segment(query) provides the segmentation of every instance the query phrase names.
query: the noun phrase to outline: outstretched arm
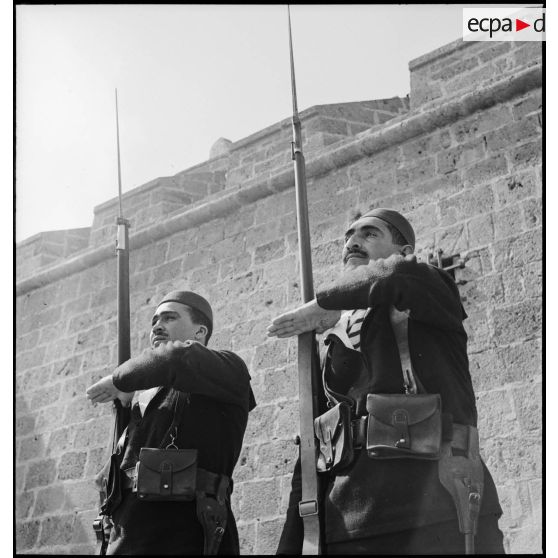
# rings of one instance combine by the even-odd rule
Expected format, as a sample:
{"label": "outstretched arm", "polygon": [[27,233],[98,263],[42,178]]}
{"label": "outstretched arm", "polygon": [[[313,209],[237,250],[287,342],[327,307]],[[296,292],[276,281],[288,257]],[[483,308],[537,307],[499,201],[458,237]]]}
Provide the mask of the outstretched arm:
{"label": "outstretched arm", "polygon": [[[114,390],[122,392],[130,392],[158,386],[167,386],[182,391],[204,395],[226,403],[239,405],[248,409],[254,406],[250,388],[250,377],[246,366],[240,357],[229,351],[214,351],[195,341],[174,341],[160,344],[157,348],[148,350],[117,367],[111,377]],[[104,378],[87,390],[88,397],[93,400],[97,391],[111,389]]]}
{"label": "outstretched arm", "polygon": [[345,272],[328,287],[317,292],[316,299],[282,315],[274,319],[268,328],[268,336],[288,337],[312,330],[323,331],[337,322],[341,310],[386,306],[394,306],[399,310],[410,310],[410,319],[422,322],[446,330],[461,330],[464,315],[456,285],[448,274],[424,263],[419,263],[414,255],[407,256],[393,255],[386,259],[379,259]]}

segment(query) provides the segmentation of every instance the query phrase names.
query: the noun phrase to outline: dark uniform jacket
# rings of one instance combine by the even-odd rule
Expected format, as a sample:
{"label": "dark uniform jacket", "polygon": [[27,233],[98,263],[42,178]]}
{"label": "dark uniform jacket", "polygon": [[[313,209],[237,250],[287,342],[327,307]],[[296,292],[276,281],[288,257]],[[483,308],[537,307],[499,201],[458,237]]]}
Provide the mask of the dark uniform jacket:
{"label": "dark uniform jacket", "polygon": [[[389,317],[389,308],[393,305],[399,310],[409,310],[409,344],[414,371],[427,392],[441,394],[443,412],[453,415],[453,422],[477,426],[477,415],[466,350],[467,337],[461,322],[466,316],[461,304],[457,287],[449,274],[432,266],[417,262],[416,257],[395,255],[385,259],[380,259],[345,273],[330,287],[316,294],[318,303],[324,309],[349,309],[371,308],[361,328],[361,352],[349,349],[334,334],[325,339],[328,349],[324,378],[329,388],[340,394],[349,396],[354,402],[357,416],[366,416],[366,394],[371,393],[404,393],[400,358]],[[405,459],[389,460],[373,460],[366,455],[366,451],[358,450],[353,464],[335,474],[326,474],[323,484],[323,514],[326,542],[340,542],[410,529],[457,518],[453,502],[438,480],[438,462]],[[297,505],[301,497],[300,466],[298,462],[293,477],[289,507],[278,553],[300,553],[302,541],[302,522],[298,515]],[[485,467],[485,491],[481,514],[502,514],[491,476]]]}
{"label": "dark uniform jacket", "polygon": [[[166,435],[172,423],[177,390],[187,393],[186,401],[178,427],[178,434],[175,444],[182,449],[198,449],[198,467],[231,477],[240,453],[249,411],[256,405],[250,386],[250,377],[244,361],[232,352],[212,350],[197,342],[189,341],[183,343],[166,343],[124,363],[114,371],[113,381],[118,390],[128,392],[162,386],[149,403],[142,418],[137,403],[132,409],[126,445],[121,466],[122,470],[135,466],[141,447],[157,448],[170,441]],[[140,502],[132,491],[126,491],[121,505],[112,514],[114,525],[108,554],[203,554],[203,534],[201,524],[196,519],[196,502]],[[222,554],[239,553],[238,532],[229,506],[227,527],[220,548]]]}

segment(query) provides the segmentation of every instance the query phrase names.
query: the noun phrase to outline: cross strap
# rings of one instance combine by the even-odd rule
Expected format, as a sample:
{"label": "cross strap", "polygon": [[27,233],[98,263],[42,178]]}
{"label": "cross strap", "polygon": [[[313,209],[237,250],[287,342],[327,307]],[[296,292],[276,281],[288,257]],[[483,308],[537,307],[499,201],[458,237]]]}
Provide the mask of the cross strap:
{"label": "cross strap", "polygon": [[405,393],[410,394],[417,394],[419,391],[426,394],[426,391],[413,370],[408,340],[408,330],[409,310],[399,311],[394,306],[390,306],[390,320],[398,348],[403,376],[403,384],[405,389]]}

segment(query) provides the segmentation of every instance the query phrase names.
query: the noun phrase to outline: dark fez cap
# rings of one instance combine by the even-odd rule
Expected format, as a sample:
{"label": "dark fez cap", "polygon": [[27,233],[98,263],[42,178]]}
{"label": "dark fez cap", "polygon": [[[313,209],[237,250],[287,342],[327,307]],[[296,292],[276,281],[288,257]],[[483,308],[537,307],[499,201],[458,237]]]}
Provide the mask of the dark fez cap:
{"label": "dark fez cap", "polygon": [[172,291],[165,296],[159,303],[158,306],[166,302],[176,302],[184,304],[193,308],[199,311],[207,317],[210,323],[210,330],[208,333],[207,340],[211,336],[213,325],[213,315],[211,307],[208,301],[203,297],[191,291]]}
{"label": "dark fez cap", "polygon": [[362,217],[376,217],[394,226],[401,234],[409,245],[411,245],[414,251],[415,245],[415,234],[413,228],[406,218],[395,210],[383,208],[375,208],[363,214]]}

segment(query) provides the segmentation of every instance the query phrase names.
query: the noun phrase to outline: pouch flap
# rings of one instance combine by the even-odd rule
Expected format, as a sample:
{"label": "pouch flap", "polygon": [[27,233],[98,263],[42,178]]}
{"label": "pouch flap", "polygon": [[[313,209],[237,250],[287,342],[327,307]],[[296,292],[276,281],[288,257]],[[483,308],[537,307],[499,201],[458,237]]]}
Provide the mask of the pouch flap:
{"label": "pouch flap", "polygon": [[404,411],[407,417],[407,424],[412,425],[422,422],[441,410],[441,399],[439,394],[421,394],[415,395],[393,394],[367,394],[366,408],[369,414],[377,420],[388,425],[393,425],[394,419],[394,414],[398,411]]}
{"label": "pouch flap", "polygon": [[196,465],[198,451],[195,449],[169,449],[147,448],[140,448],[139,460],[140,464],[156,472],[161,472],[163,463],[167,469],[170,464],[174,472],[180,471]]}
{"label": "pouch flap", "polygon": [[350,407],[347,403],[341,402],[318,417],[314,421],[314,428],[316,436],[320,441],[325,442],[330,440],[334,443],[336,439],[341,433],[343,429],[343,424],[350,424]]}

